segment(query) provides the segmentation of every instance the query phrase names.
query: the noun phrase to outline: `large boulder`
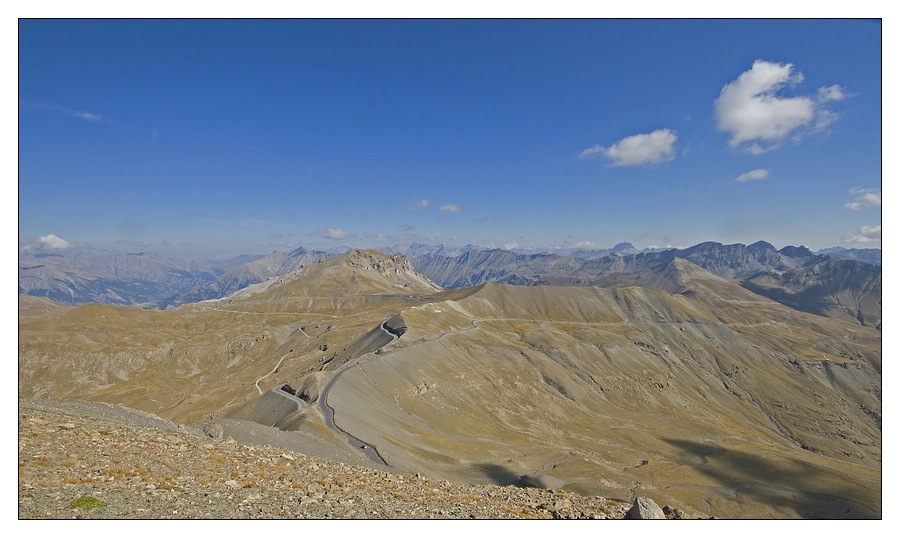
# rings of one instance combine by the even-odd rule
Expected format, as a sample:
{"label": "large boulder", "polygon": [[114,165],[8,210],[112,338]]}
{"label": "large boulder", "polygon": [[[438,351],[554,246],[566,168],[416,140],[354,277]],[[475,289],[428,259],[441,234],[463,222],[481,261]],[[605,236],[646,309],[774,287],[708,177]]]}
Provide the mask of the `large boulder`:
{"label": "large boulder", "polygon": [[655,501],[647,497],[639,496],[635,500],[633,505],[626,514],[626,519],[635,519],[639,520],[656,519],[666,519],[665,514]]}

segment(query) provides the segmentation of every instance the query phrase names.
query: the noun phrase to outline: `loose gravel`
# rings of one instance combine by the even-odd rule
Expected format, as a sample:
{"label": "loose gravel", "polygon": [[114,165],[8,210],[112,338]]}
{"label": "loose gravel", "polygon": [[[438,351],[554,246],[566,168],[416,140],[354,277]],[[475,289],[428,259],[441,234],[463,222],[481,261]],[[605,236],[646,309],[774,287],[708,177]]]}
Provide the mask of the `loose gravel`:
{"label": "loose gravel", "polygon": [[151,416],[124,422],[114,412],[87,414],[75,408],[62,408],[33,400],[19,400],[18,515],[22,519],[622,519],[630,505],[600,497],[587,497],[564,491],[456,483],[434,480],[415,474],[399,474],[326,460],[269,446],[242,444],[229,438],[217,440],[199,430],[179,426]]}

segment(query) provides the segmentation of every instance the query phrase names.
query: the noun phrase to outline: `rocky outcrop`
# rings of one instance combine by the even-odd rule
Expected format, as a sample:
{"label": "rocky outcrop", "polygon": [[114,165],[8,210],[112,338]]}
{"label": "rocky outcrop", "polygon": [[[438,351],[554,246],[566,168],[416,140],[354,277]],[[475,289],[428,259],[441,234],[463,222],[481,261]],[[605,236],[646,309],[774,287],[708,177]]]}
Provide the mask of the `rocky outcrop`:
{"label": "rocky outcrop", "polygon": [[640,496],[635,499],[632,506],[626,514],[626,519],[636,519],[640,520],[655,519],[667,519],[664,513],[657,503],[648,497]]}

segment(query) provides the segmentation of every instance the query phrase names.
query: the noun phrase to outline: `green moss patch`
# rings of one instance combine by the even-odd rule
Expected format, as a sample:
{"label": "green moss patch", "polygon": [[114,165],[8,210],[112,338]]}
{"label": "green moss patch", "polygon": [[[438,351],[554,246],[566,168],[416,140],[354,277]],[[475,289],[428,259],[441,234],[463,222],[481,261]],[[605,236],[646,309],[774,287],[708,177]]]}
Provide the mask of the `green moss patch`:
{"label": "green moss patch", "polygon": [[90,496],[84,496],[72,501],[70,505],[73,508],[81,509],[85,510],[89,510],[102,507],[107,506],[107,503]]}

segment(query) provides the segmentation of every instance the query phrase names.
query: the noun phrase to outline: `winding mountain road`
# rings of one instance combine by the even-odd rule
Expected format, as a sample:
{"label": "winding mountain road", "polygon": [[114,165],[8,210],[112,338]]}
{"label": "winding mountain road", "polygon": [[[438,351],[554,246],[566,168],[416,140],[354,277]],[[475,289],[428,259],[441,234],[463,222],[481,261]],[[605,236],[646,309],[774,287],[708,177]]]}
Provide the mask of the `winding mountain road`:
{"label": "winding mountain road", "polygon": [[256,380],[255,385],[260,395],[264,393],[259,386],[259,382],[276,372],[284,360],[288,355],[287,353],[280,358],[278,362],[272,370],[268,373]]}
{"label": "winding mountain road", "polygon": [[[285,354],[280,358],[278,362],[269,373],[265,374],[255,381],[255,386],[260,394],[263,394],[263,392],[259,386],[260,381],[273,374],[278,371],[278,369],[284,360],[289,354]],[[312,337],[304,331],[302,326],[298,327],[298,329],[305,337],[310,338]],[[235,311],[227,311],[230,312],[237,312]],[[242,313],[248,313],[246,312],[239,312]]]}
{"label": "winding mountain road", "polygon": [[[388,465],[378,452],[376,447],[360,439],[355,437],[335,423],[334,419],[336,410],[327,403],[328,396],[331,390],[340,377],[349,369],[359,366],[361,362],[358,357],[350,360],[338,369],[322,390],[319,396],[318,401],[325,425],[332,430],[345,436],[350,444],[360,449],[372,462]],[[387,320],[380,325],[381,330],[391,337],[391,341],[381,345],[378,349],[394,341],[399,338],[399,334],[392,331],[386,326]]]}

